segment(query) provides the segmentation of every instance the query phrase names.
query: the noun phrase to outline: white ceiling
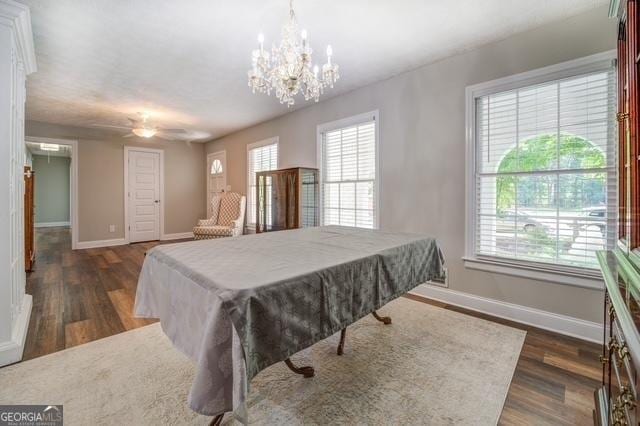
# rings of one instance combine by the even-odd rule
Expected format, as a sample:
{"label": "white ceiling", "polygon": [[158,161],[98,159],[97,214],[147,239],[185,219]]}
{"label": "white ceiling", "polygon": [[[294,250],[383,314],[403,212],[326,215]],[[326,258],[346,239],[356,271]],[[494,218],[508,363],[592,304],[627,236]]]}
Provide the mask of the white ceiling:
{"label": "white ceiling", "polygon": [[[204,140],[217,137],[288,112],[273,96],[253,95],[247,85],[247,72],[258,32],[264,32],[267,46],[276,40],[288,15],[288,0],[21,0],[31,8],[38,71],[28,79],[27,119],[85,127],[97,124],[128,125],[126,117],[143,110],[149,111],[158,123],[165,127],[183,127],[191,130],[190,138]],[[477,46],[606,4],[608,0],[330,0],[297,0],[294,4],[300,25],[308,30],[311,46],[319,53],[314,60],[323,64],[326,44],[333,45],[335,63],[340,65],[342,79],[324,95],[324,99]],[[310,104],[299,98],[292,110]]]}

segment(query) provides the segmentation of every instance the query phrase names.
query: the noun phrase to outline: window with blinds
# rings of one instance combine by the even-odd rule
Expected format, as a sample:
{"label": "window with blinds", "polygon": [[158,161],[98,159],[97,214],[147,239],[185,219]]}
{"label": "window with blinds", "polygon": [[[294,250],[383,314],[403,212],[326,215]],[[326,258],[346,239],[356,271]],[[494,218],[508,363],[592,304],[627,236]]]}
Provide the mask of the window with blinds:
{"label": "window with blinds", "polygon": [[595,252],[612,247],[616,238],[616,131],[615,122],[616,98],[614,70],[610,69],[570,77],[475,98],[475,149],[476,157],[475,176],[476,190],[475,213],[475,251],[477,256],[488,256],[582,268],[597,268]]}
{"label": "window with blinds", "polygon": [[375,116],[368,116],[365,120],[349,126],[327,130],[321,133],[321,164],[322,224],[327,225],[338,225],[371,228],[377,228],[377,180],[378,176],[376,154],[376,127]]}
{"label": "window with blinds", "polygon": [[275,141],[267,144],[261,143],[248,146],[248,156],[247,165],[248,175],[247,180],[248,184],[247,191],[247,222],[249,226],[255,226],[256,220],[256,172],[274,170],[278,168],[278,143]]}

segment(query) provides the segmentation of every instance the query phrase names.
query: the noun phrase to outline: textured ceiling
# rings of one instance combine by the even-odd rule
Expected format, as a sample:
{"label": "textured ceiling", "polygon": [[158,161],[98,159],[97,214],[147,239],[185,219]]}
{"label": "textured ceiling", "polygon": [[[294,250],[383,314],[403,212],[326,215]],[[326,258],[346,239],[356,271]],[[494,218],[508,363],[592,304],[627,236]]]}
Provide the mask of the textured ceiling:
{"label": "textured ceiling", "polygon": [[[163,127],[182,127],[190,130],[189,138],[203,140],[217,137],[288,112],[274,96],[252,95],[246,81],[251,49],[255,48],[257,32],[264,31],[267,47],[276,40],[288,15],[288,0],[21,0],[31,8],[38,71],[28,79],[27,119],[85,127],[97,124],[128,125],[127,117],[145,109]],[[325,94],[324,98],[336,95],[471,48],[606,4],[609,0],[348,0],[297,0],[294,4],[301,28],[307,28],[311,45],[319,54],[315,61],[323,63],[325,46],[331,44],[342,75],[335,88]],[[292,110],[310,104],[298,98]]]}

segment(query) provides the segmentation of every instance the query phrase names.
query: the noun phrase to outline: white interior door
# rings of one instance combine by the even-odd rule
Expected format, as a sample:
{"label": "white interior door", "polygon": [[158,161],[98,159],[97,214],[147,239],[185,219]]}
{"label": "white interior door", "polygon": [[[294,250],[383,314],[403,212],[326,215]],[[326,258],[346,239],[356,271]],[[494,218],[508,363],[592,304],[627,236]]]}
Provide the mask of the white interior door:
{"label": "white interior door", "polygon": [[225,191],[227,186],[226,183],[226,176],[227,172],[226,165],[226,151],[209,154],[207,157],[207,216],[211,217],[211,203],[212,197]]}
{"label": "white interior door", "polygon": [[129,195],[128,199],[129,229],[129,242],[160,240],[160,154],[156,152],[130,150],[128,162],[128,189]]}

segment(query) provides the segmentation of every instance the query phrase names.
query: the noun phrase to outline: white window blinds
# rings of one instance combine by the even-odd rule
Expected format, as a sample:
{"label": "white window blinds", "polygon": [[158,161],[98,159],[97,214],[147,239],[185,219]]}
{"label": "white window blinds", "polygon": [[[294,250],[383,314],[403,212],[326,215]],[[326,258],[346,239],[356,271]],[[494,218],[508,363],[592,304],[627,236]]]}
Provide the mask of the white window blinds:
{"label": "white window blinds", "polygon": [[278,166],[278,142],[252,148],[250,147],[248,151],[248,176],[247,180],[248,184],[247,193],[247,223],[251,225],[255,225],[256,221],[256,172],[275,170]]}
{"label": "white window blinds", "polygon": [[615,122],[616,98],[614,73],[612,69],[572,77],[476,98],[476,186],[475,253],[479,255],[547,263],[584,268],[596,268],[595,252],[612,246],[616,238],[616,133]]}
{"label": "white window blinds", "polygon": [[375,120],[369,119],[364,122],[346,127],[327,131],[322,134],[322,210],[323,224],[328,225],[334,224],[338,225],[371,228],[377,227],[377,212],[376,181],[377,177],[376,163],[376,127]]}

